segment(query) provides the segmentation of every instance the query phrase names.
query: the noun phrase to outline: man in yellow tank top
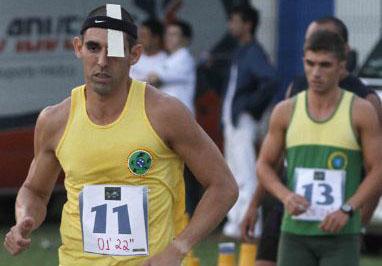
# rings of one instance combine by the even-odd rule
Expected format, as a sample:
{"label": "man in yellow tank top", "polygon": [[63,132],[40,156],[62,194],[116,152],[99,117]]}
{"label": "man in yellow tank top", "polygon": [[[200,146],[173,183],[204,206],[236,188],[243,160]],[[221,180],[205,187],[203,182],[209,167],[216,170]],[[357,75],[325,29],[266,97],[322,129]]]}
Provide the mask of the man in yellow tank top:
{"label": "man in yellow tank top", "polygon": [[[76,37],[73,42],[76,54],[83,62],[85,84],[73,89],[71,96],[59,104],[45,108],[37,120],[35,132],[35,155],[26,179],[17,196],[16,209],[16,224],[5,237],[4,247],[15,256],[30,246],[30,233],[40,226],[45,217],[47,204],[60,170],[64,171],[68,199],[63,209],[61,227],[62,244],[59,250],[59,262],[61,266],[78,265],[138,265],[179,266],[187,253],[212,230],[218,225],[235,201],[238,193],[237,186],[220,152],[207,135],[197,124],[186,107],[177,100],[160,92],[152,86],[130,79],[128,75],[130,66],[138,61],[142,46],[136,43],[136,27],[127,11],[120,8],[121,19],[112,18],[105,5],[91,11],[83,25],[80,37]],[[188,225],[181,231],[182,209],[178,206],[184,206],[184,187],[182,177],[185,162],[204,187],[205,192]],[[123,56],[111,56],[110,52],[116,52],[109,29],[123,33]]]}
{"label": "man in yellow tank top", "polygon": [[[336,33],[324,30],[313,33],[306,41],[304,47],[304,68],[308,83],[308,90],[300,93],[295,97],[283,101],[277,105],[272,113],[269,130],[261,150],[257,166],[259,177],[263,186],[284,204],[285,212],[282,223],[277,265],[282,266],[298,265],[313,266],[359,265],[359,235],[361,226],[359,209],[379,194],[382,183],[382,171],[381,160],[382,138],[380,125],[375,108],[368,102],[338,87],[340,74],[345,66],[345,47],[343,39]],[[287,186],[283,185],[275,169],[284,151],[287,163]],[[361,171],[363,163],[366,168],[366,177],[361,181]]]}

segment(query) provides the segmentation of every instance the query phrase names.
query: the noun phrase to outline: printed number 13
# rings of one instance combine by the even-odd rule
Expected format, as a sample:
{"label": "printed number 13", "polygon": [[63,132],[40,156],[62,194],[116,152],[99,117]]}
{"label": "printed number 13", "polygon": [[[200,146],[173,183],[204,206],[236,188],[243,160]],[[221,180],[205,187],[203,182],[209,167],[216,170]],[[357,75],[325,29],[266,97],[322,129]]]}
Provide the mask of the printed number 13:
{"label": "printed number 13", "polygon": [[[93,207],[90,212],[96,212],[93,233],[97,233],[104,234],[106,233],[106,228],[107,208],[107,204],[104,204]],[[113,214],[117,212],[118,218],[118,228],[119,234],[131,234],[131,230],[129,218],[128,208],[127,204],[117,207],[113,208]]]}
{"label": "printed number 13", "polygon": [[[320,184],[318,184],[318,188],[320,188],[320,196],[321,194],[324,198],[324,201],[316,201],[315,203],[319,205],[329,205],[333,203],[334,201],[334,197],[331,195],[333,190],[330,185],[322,183]],[[307,202],[312,203],[312,196],[314,184],[311,183],[303,186],[302,186],[305,190],[304,197],[309,201]]]}

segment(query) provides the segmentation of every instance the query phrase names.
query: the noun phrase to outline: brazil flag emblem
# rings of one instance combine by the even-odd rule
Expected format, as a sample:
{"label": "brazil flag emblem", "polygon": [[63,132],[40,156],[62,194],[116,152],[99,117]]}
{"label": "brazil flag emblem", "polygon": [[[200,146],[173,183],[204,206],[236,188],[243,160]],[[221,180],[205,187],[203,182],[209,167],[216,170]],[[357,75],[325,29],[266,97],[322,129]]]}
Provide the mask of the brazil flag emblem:
{"label": "brazil flag emblem", "polygon": [[152,162],[152,157],[150,153],[146,151],[142,150],[138,150],[133,152],[132,152],[128,158],[128,166],[131,172],[135,175],[142,176],[146,174],[149,170],[151,168]]}
{"label": "brazil flag emblem", "polygon": [[342,170],[346,168],[347,167],[348,159],[345,153],[341,152],[334,152],[329,155],[328,163],[328,167],[329,169]]}

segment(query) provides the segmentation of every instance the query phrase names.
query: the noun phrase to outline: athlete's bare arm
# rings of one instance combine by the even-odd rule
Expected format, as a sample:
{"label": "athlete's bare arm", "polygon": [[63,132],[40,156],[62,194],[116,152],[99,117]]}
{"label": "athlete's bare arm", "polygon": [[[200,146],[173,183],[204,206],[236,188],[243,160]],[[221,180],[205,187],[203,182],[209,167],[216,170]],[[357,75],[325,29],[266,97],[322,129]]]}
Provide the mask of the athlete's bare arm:
{"label": "athlete's bare arm", "polygon": [[[356,97],[352,111],[352,121],[361,143],[364,162],[364,166],[366,171],[366,176],[354,195],[347,201],[353,208],[355,210],[359,209],[380,196],[382,184],[382,166],[380,163],[382,159],[382,155],[380,152],[382,148],[382,143],[381,126],[375,108],[366,100]],[[329,232],[337,232],[347,223],[349,218],[348,215],[339,210],[326,216],[319,227],[324,231]]]}
{"label": "athlete's bare arm", "polygon": [[[363,205],[360,211],[361,211],[361,221],[363,225],[367,225],[372,217],[373,213],[377,206],[378,205],[380,196],[377,196],[369,201],[368,204]],[[376,93],[371,93],[367,95],[365,99],[369,101],[374,107],[376,110],[378,117],[379,120],[382,126],[382,108],[381,101],[379,97]]]}
{"label": "athlete's bare arm", "polygon": [[[167,96],[149,86],[146,93],[146,110],[153,127],[170,148],[174,150],[182,158],[193,173],[198,181],[204,186],[205,192],[195,211],[189,224],[184,231],[179,234],[174,241],[165,252],[154,257],[151,261],[165,260],[172,256],[171,252],[174,253],[174,248],[184,255],[197,243],[216,227],[236,201],[238,190],[236,183],[221,153],[214,143],[195,121],[190,113],[183,104],[173,97]],[[164,263],[157,265],[166,265]],[[148,263],[144,265],[152,265]]]}
{"label": "athlete's bare arm", "polygon": [[261,205],[264,198],[267,193],[267,192],[264,186],[260,183],[258,183],[256,187],[255,193],[253,195],[250,203],[240,225],[241,237],[244,241],[249,242],[253,241],[254,239],[254,232],[256,223],[258,219],[258,209]]}
{"label": "athlete's bare arm", "polygon": [[363,99],[357,98],[354,103],[352,117],[355,126],[360,138],[362,149],[364,164],[366,171],[366,176],[355,194],[350,198],[349,202],[353,208],[357,209],[367,203],[376,196],[380,196],[382,189],[382,167],[381,163],[382,159],[382,141],[381,126],[379,122],[377,113],[372,105]]}
{"label": "athlete's bare arm", "polygon": [[296,215],[303,213],[309,205],[305,198],[292,192],[283,184],[278,176],[277,171],[281,157],[285,148],[285,142],[286,132],[292,114],[294,102],[291,98],[290,100],[285,100],[276,106],[272,113],[268,132],[262,146],[256,168],[259,179],[266,189],[281,201],[284,205],[288,213]]}
{"label": "athlete's bare arm", "polygon": [[370,93],[364,98],[372,104],[375,109],[377,113],[378,119],[382,126],[382,108],[381,101],[379,97],[376,93]]}
{"label": "athlete's bare arm", "polygon": [[55,156],[55,149],[65,126],[69,110],[68,106],[71,103],[67,100],[60,104],[44,109],[39,116],[36,124],[34,138],[34,157],[29,169],[27,177],[17,195],[15,211],[16,215],[16,223],[7,234],[4,243],[5,248],[13,255],[16,255],[29,247],[30,243],[29,234],[41,225],[45,218],[47,205],[59,173],[61,169],[60,165]]}
{"label": "athlete's bare arm", "polygon": [[[266,188],[261,184],[263,183],[258,183],[255,192],[252,197],[251,202],[249,205],[245,215],[241,223],[241,236],[243,240],[248,242],[254,239],[250,232],[253,232],[255,225],[257,221],[257,209],[259,208],[267,193]],[[285,95],[285,99],[289,99],[291,95],[292,85],[293,87],[293,82],[288,85]],[[284,168],[283,163],[284,161],[281,157],[279,165],[280,169]]]}

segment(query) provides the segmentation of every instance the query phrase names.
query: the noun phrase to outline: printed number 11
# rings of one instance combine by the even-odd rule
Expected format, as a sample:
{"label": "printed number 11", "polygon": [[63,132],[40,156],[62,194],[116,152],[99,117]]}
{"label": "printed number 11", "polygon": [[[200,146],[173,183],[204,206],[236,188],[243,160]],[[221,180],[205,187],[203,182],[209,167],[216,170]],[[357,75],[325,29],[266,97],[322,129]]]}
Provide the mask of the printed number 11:
{"label": "printed number 11", "polygon": [[[118,230],[119,234],[131,234],[131,228],[129,218],[128,208],[127,204],[112,208],[113,213],[117,212],[118,220]],[[93,232],[94,233],[106,234],[106,228],[107,208],[107,204],[104,204],[93,207],[90,212],[95,212],[95,220]]]}

